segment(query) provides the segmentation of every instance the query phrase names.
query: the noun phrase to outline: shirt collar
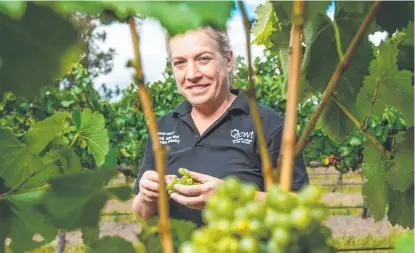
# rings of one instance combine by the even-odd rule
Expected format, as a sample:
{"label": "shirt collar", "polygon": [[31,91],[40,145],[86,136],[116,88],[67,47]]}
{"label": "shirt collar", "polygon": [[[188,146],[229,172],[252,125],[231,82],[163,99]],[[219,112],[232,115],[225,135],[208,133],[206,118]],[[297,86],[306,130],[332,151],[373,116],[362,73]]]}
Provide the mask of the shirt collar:
{"label": "shirt collar", "polygon": [[[231,105],[228,111],[239,110],[241,110],[247,114],[249,114],[250,111],[248,101],[242,89],[230,89],[231,93],[237,96],[233,103]],[[179,104],[173,112],[174,115],[183,115],[189,112],[192,107],[191,103],[189,102],[185,99],[184,101]]]}

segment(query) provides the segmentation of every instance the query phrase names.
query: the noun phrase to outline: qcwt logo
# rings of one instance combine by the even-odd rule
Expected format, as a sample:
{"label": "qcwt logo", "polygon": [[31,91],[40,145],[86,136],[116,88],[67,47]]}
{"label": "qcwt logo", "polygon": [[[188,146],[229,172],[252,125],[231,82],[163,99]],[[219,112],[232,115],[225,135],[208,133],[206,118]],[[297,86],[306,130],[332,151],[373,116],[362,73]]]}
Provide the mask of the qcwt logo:
{"label": "qcwt logo", "polygon": [[254,136],[254,131],[245,131],[247,132],[236,130],[238,129],[235,129],[231,130],[231,137],[234,139],[231,141],[235,144],[239,143],[243,143],[248,144],[252,143]]}

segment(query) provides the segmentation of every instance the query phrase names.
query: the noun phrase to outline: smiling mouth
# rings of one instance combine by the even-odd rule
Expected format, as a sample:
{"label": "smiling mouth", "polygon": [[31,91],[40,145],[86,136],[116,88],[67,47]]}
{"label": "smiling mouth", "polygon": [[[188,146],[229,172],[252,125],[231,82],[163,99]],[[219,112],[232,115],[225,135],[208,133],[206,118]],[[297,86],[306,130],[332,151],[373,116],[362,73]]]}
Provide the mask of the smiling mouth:
{"label": "smiling mouth", "polygon": [[202,89],[209,86],[209,84],[204,84],[206,85],[198,85],[189,87],[186,89],[195,90]]}

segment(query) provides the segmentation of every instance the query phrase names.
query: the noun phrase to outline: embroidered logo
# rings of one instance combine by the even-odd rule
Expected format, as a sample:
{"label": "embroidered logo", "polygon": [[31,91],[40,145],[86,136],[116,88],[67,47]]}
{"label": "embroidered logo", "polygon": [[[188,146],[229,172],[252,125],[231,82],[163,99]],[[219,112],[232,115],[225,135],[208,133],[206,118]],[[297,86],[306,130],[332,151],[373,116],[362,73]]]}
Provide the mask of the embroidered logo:
{"label": "embroidered logo", "polygon": [[176,143],[180,143],[180,135],[175,135],[175,131],[171,132],[158,132],[159,140],[161,144]]}
{"label": "embroidered logo", "polygon": [[233,129],[230,133],[232,138],[233,138],[232,142],[235,144],[239,143],[250,144],[252,143],[254,136],[254,131],[247,132],[241,131],[240,131],[237,129]]}

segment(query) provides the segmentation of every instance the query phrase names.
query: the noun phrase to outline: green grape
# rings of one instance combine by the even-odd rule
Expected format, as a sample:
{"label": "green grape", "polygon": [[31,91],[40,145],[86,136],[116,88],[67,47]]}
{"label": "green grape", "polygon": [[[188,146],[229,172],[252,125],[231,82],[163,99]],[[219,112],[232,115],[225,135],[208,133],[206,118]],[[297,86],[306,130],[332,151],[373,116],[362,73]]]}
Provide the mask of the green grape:
{"label": "green grape", "polygon": [[[201,251],[233,253],[256,252],[317,252],[332,249],[328,243],[331,236],[331,231],[320,223],[327,217],[328,212],[324,204],[320,202],[322,195],[320,189],[312,186],[305,187],[296,194],[284,191],[277,185],[273,186],[268,193],[265,201],[256,200],[255,195],[258,189],[253,183],[241,183],[234,177],[226,178],[216,189],[216,192],[207,199],[206,206],[202,213],[202,217],[206,225],[195,230],[191,237],[192,245]],[[185,177],[186,172],[182,171]]]}
{"label": "green grape", "polygon": [[278,245],[282,246],[286,246],[290,241],[290,236],[286,229],[280,228],[277,227],[273,232],[272,235],[272,240],[274,240]]}
{"label": "green grape", "polygon": [[199,185],[200,183],[194,181],[194,179],[192,175],[188,170],[184,168],[180,168],[178,171],[179,174],[183,176],[180,178],[176,178],[172,179],[172,181],[166,185],[166,189],[168,194],[170,195],[174,192],[175,192],[174,186],[177,184],[188,185]]}
{"label": "green grape", "polygon": [[242,237],[239,243],[239,252],[244,253],[254,253],[259,251],[259,244],[257,240],[253,237],[249,236],[245,236],[243,237]]}

